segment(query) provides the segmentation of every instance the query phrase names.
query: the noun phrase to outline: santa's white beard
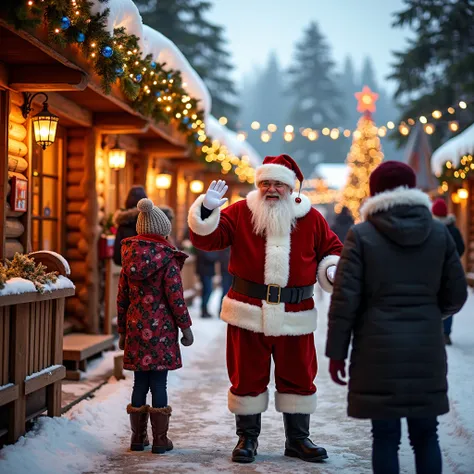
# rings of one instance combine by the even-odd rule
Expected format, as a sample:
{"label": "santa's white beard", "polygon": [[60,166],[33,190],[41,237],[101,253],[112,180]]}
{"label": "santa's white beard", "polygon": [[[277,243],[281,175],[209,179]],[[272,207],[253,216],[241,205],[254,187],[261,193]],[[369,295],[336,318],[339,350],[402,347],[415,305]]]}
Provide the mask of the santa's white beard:
{"label": "santa's white beard", "polygon": [[258,235],[284,236],[289,234],[296,223],[296,219],[293,215],[293,209],[291,203],[291,194],[284,197],[280,196],[280,200],[270,201],[266,200],[259,192],[258,194],[257,204],[252,211],[252,222],[255,233]]}

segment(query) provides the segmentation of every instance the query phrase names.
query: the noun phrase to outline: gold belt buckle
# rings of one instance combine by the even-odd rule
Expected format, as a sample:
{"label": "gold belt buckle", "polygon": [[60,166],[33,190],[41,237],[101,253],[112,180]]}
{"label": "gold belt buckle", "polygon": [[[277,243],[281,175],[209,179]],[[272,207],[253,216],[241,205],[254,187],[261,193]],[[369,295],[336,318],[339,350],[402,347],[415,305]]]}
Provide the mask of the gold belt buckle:
{"label": "gold belt buckle", "polygon": [[[267,303],[272,305],[276,305],[280,304],[281,294],[281,289],[280,285],[274,284],[268,284],[267,286],[267,290],[266,301]],[[277,288],[278,290],[278,298],[276,302],[269,301],[271,288]]]}

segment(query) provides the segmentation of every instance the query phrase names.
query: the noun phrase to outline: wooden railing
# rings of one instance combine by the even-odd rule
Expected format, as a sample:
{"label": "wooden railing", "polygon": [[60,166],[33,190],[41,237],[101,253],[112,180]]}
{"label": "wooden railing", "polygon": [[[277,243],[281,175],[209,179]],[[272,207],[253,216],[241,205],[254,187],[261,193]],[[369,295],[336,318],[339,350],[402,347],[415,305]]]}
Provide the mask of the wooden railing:
{"label": "wooden railing", "polygon": [[61,380],[65,375],[65,368],[62,364],[64,311],[65,298],[74,294],[74,289],[59,289],[46,294],[34,293],[0,296],[0,444],[15,442],[26,430],[26,422],[47,410],[48,416],[61,416]]}

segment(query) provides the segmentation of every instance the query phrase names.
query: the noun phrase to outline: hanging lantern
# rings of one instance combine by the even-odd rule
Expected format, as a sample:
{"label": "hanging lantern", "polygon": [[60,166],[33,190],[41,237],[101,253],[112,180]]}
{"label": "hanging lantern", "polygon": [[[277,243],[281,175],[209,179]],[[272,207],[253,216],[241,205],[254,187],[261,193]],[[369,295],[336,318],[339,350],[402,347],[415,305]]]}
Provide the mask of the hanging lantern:
{"label": "hanging lantern", "polygon": [[114,147],[110,149],[108,154],[109,160],[109,168],[115,170],[119,170],[124,168],[126,163],[126,150],[122,149],[119,145],[117,137]]}
{"label": "hanging lantern", "polygon": [[56,135],[59,118],[48,110],[47,101],[43,105],[43,110],[32,118],[33,127],[35,139],[36,143],[41,146],[43,150],[54,143]]}
{"label": "hanging lantern", "polygon": [[203,181],[199,180],[192,180],[190,183],[189,188],[190,186],[190,191],[195,194],[199,194],[203,192],[204,186],[204,185]]}
{"label": "hanging lantern", "polygon": [[50,112],[48,108],[48,95],[42,92],[39,92],[32,95],[28,93],[24,93],[25,102],[22,107],[22,113],[24,118],[27,118],[31,110],[31,105],[34,98],[40,94],[45,96],[45,100],[43,103],[43,110],[33,117],[32,118],[33,129],[36,143],[44,150],[49,146],[53,144],[55,140],[57,131],[57,126],[60,118]]}
{"label": "hanging lantern", "polygon": [[168,190],[171,186],[172,178],[171,174],[165,173],[161,173],[156,176],[156,185],[157,189]]}

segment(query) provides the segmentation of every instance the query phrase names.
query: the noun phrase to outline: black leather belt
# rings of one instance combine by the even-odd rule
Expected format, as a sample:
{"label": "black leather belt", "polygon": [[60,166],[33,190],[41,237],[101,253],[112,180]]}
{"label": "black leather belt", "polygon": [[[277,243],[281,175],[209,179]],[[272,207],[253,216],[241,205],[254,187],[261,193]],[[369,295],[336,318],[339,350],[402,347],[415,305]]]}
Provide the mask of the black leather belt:
{"label": "black leather belt", "polygon": [[232,289],[238,293],[257,299],[264,300],[269,304],[274,304],[285,303],[296,304],[313,296],[314,285],[302,287],[281,287],[275,284],[260,284],[245,280],[239,277],[235,276],[233,278]]}

